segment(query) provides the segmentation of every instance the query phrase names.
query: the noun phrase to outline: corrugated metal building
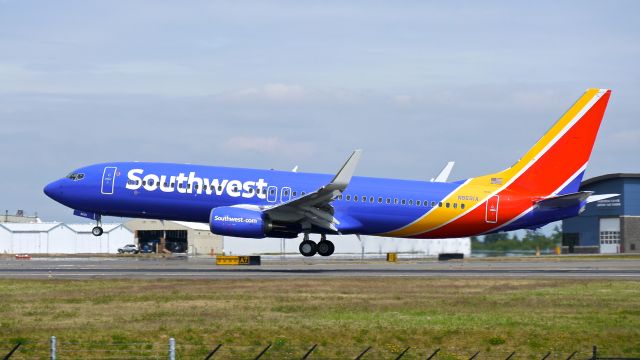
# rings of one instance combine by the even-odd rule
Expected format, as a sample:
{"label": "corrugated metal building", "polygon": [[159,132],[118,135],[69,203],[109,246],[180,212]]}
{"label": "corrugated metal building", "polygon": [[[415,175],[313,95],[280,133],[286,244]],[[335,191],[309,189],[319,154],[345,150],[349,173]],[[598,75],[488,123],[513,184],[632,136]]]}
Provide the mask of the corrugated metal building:
{"label": "corrugated metal building", "polygon": [[134,233],[135,243],[139,244],[141,249],[147,248],[150,252],[155,252],[157,246],[163,243],[165,248],[169,251],[174,252],[186,252],[190,255],[200,255],[221,254],[223,250],[223,237],[210,232],[208,224],[178,221],[166,221],[142,219],[136,219],[125,223],[124,226]]}
{"label": "corrugated metal building", "polygon": [[563,220],[563,247],[567,252],[640,253],[640,174],[631,174],[617,173],[600,176],[586,180],[581,184],[580,191],[593,191],[597,194],[618,193],[620,196],[588,204],[584,212],[580,216]]}
{"label": "corrugated metal building", "polygon": [[[420,256],[437,256],[443,253],[462,253],[466,257],[471,256],[471,243],[470,238],[430,239],[414,239],[362,236],[360,240],[355,235],[329,236],[329,238],[335,245],[336,249],[334,255],[347,255],[362,254],[366,256],[375,255],[382,255],[388,252],[395,252]],[[225,253],[231,255],[246,255],[279,254],[284,253],[298,255],[298,247],[303,238],[283,239],[274,238],[256,239],[225,237],[224,246]]]}
{"label": "corrugated metal building", "polygon": [[103,224],[104,234],[98,238],[91,234],[91,228],[95,225],[87,224],[67,224],[54,222],[56,223],[0,223],[0,252],[11,254],[40,254],[44,253],[57,254],[96,253],[116,253],[118,248],[133,242],[133,234],[120,224]]}

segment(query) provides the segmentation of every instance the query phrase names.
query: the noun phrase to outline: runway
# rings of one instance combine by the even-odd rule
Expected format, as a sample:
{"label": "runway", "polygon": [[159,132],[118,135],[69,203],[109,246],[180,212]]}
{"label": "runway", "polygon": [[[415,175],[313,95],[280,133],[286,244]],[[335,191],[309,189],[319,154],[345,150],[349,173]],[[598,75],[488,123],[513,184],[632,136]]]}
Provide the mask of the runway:
{"label": "runway", "polygon": [[389,263],[379,260],[317,259],[301,260],[296,258],[288,261],[272,260],[266,261],[260,266],[216,266],[214,258],[150,259],[130,257],[119,258],[35,258],[31,260],[0,259],[0,278],[24,278],[43,279],[54,278],[77,279],[112,278],[174,278],[199,279],[254,278],[347,277],[458,277],[523,278],[571,278],[640,279],[640,260],[632,259],[604,259],[572,260],[543,259],[507,261],[475,260],[440,262],[433,260],[401,261],[397,263]]}

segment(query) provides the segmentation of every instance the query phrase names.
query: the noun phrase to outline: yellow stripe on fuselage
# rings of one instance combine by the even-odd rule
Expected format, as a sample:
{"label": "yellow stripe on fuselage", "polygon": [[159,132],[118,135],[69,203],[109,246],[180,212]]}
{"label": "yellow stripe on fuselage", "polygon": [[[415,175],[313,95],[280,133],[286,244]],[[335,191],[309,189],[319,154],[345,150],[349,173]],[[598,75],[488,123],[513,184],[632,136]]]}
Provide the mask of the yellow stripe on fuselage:
{"label": "yellow stripe on fuselage", "polygon": [[[600,89],[589,89],[584,94],[539,140],[515,165],[503,171],[470,179],[466,183],[450,193],[442,201],[443,203],[450,202],[465,203],[465,209],[440,207],[435,208],[412,223],[404,227],[381,235],[395,237],[406,237],[431,231],[443,226],[473,210],[491,196],[507,186],[531,163],[535,162],[541,153],[571,122],[579,113],[598,93]],[[478,201],[470,201],[465,199],[478,197]]]}

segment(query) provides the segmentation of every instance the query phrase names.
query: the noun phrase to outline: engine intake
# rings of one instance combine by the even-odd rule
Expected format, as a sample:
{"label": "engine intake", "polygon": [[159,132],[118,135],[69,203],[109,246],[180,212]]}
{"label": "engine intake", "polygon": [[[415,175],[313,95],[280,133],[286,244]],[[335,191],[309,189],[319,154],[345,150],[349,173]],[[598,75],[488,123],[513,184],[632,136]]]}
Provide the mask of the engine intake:
{"label": "engine intake", "polygon": [[229,236],[252,238],[265,238],[270,231],[272,226],[271,222],[267,219],[265,215],[259,211],[241,208],[231,207],[219,207],[212,209],[210,216],[210,231],[215,234]]}

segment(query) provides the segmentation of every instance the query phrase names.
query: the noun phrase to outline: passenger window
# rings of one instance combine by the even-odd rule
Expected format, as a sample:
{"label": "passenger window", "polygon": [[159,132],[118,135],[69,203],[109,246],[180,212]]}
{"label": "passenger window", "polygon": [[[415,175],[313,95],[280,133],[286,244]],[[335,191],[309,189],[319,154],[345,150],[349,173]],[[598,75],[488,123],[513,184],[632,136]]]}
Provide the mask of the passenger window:
{"label": "passenger window", "polygon": [[409,200],[408,204],[411,205],[413,205],[413,200]]}
{"label": "passenger window", "polygon": [[386,204],[390,204],[391,203],[391,199],[389,198],[386,199]]}
{"label": "passenger window", "polygon": [[362,196],[362,202],[366,202],[367,201],[367,197],[366,196]]}
{"label": "passenger window", "polygon": [[448,202],[445,204],[447,209],[448,208],[450,207],[450,203]]}
{"label": "passenger window", "polygon": [[436,202],[434,201],[432,201],[431,204],[432,207],[435,207],[436,206]]}
{"label": "passenger window", "polygon": [[272,189],[271,191],[270,189],[270,194],[274,194],[275,192],[276,191]]}
{"label": "passenger window", "polygon": [[421,205],[421,201],[419,200],[417,200],[416,203],[417,206],[420,206]]}
{"label": "passenger window", "polygon": [[424,206],[427,207],[429,206],[429,203],[426,199],[424,202]]}
{"label": "passenger window", "polygon": [[456,209],[457,207],[457,203],[453,203],[453,208]]}
{"label": "passenger window", "polygon": [[294,198],[295,197],[297,196],[297,192],[295,191],[294,190],[292,194]]}
{"label": "passenger window", "polygon": [[381,203],[383,202],[383,198],[381,197],[378,198],[378,203],[382,204]]}
{"label": "passenger window", "polygon": [[143,187],[144,186],[146,185],[146,181],[144,179],[142,182]]}
{"label": "passenger window", "polygon": [[304,196],[305,194],[304,190],[302,193],[301,191],[301,196]]}
{"label": "passenger window", "polygon": [[444,203],[440,202],[438,203],[438,207],[442,207],[442,204]]}
{"label": "passenger window", "polygon": [[465,204],[463,202],[460,207],[462,208],[460,209],[464,209],[465,208]]}
{"label": "passenger window", "polygon": [[218,187],[218,191],[222,191],[222,187],[220,184]]}
{"label": "passenger window", "polygon": [[404,205],[406,204],[406,200],[404,199],[402,199],[401,204]]}
{"label": "passenger window", "polygon": [[357,202],[358,200],[358,196],[356,195],[353,197],[355,199],[353,200]]}
{"label": "passenger window", "polygon": [[199,185],[198,184],[194,184],[194,189],[198,189],[199,187]]}
{"label": "passenger window", "polygon": [[349,201],[351,197],[350,195],[347,195],[346,198],[347,201]]}
{"label": "passenger window", "polygon": [[343,196],[341,195],[340,194],[337,198],[338,200],[342,200]]}
{"label": "passenger window", "polygon": [[394,204],[396,204],[396,206],[399,202],[397,198],[394,198]]}
{"label": "passenger window", "polygon": [[369,199],[370,203],[374,203],[374,198],[372,195]]}
{"label": "passenger window", "polygon": [[286,196],[288,196],[289,192],[287,191],[285,191],[284,194]]}

